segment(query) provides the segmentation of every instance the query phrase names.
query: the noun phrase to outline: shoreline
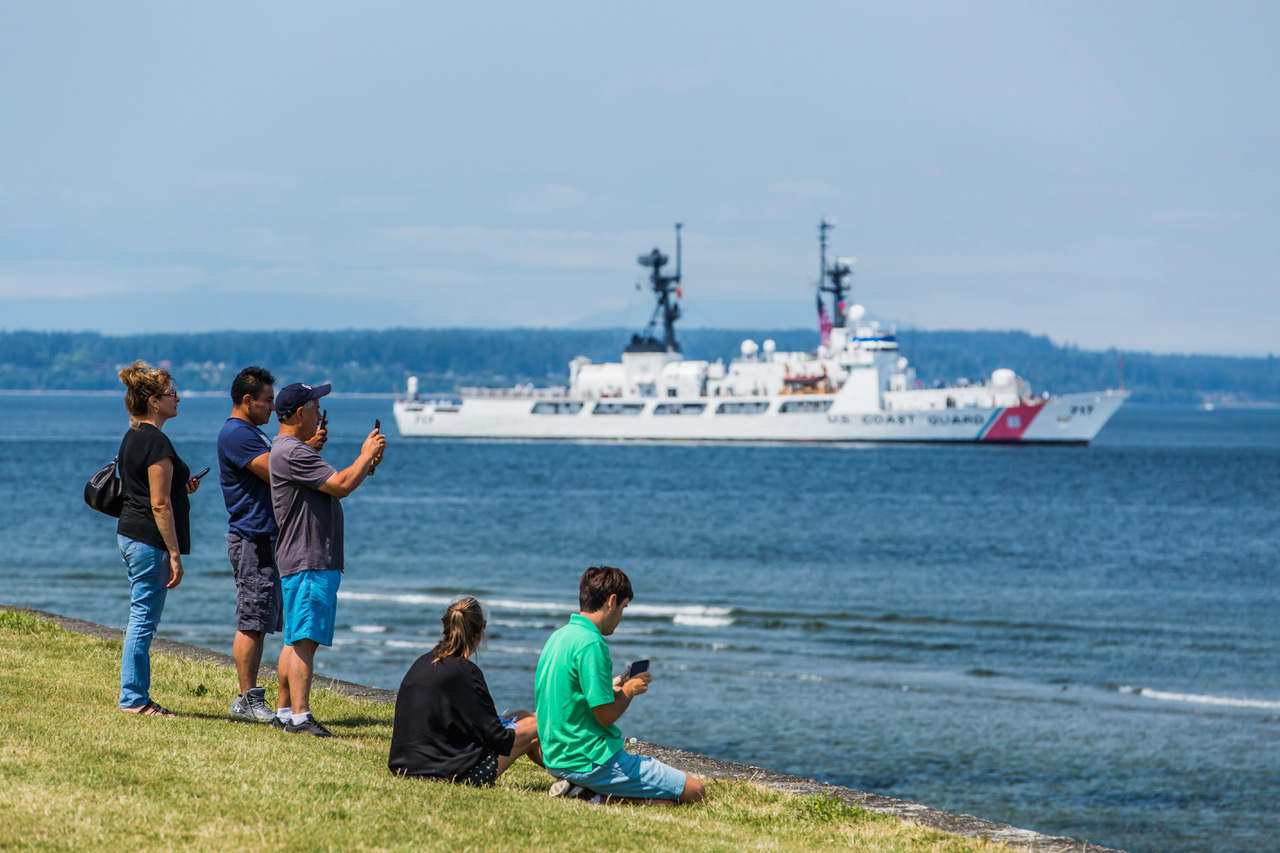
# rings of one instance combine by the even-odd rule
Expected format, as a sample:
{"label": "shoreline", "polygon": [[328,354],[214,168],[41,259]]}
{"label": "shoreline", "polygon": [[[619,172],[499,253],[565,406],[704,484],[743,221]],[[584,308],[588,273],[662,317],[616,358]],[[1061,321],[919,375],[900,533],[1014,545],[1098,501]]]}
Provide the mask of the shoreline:
{"label": "shoreline", "polygon": [[[983,839],[1038,853],[1121,853],[1116,850],[1062,836],[1051,836],[970,815],[946,812],[932,807],[748,765],[725,762],[708,756],[628,738],[628,747],[640,754],[656,757],[684,771],[709,780],[719,779],[750,782],[769,789],[797,795],[834,795],[846,804],[881,814],[889,814],[914,823],[956,835]],[[98,639],[120,641],[124,630],[57,614],[1,603],[0,610],[23,611],[48,619],[69,631]],[[232,656],[214,650],[156,636],[152,644],[154,651],[185,658],[213,663],[233,670]],[[397,692],[316,675],[315,684],[347,697],[394,704]],[[262,671],[274,675],[275,667],[263,661]]]}

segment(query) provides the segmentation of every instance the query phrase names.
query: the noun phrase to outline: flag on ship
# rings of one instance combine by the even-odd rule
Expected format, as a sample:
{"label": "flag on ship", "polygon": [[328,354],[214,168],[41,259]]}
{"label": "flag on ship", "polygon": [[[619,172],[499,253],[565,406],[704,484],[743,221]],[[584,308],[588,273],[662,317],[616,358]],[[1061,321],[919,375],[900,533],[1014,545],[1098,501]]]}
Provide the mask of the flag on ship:
{"label": "flag on ship", "polygon": [[817,304],[820,334],[820,345],[825,346],[829,345],[833,324],[831,316],[827,311],[819,293],[817,296]]}

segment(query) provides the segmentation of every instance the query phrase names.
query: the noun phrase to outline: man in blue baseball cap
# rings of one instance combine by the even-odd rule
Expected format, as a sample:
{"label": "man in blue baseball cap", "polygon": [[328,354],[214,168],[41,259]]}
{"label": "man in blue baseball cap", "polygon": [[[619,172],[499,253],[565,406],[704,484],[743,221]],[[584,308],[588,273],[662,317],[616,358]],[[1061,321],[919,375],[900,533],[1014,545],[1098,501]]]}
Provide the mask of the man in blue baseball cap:
{"label": "man in blue baseball cap", "polygon": [[340,500],[356,489],[382,458],[387,440],[377,427],[367,437],[356,460],[342,472],[332,468],[308,442],[320,427],[319,398],[328,394],[332,386],[295,383],[282,388],[274,401],[281,428],[272,445],[269,464],[273,510],[279,529],[275,553],[281,579],[284,602],[284,647],[279,665],[280,707],[277,713],[285,723],[285,732],[327,737],[333,736],[308,710],[316,649],[321,645],[332,645],[338,588],[344,568],[344,522]]}
{"label": "man in blue baseball cap", "polygon": [[[279,420],[282,424],[300,409],[309,401],[316,400],[329,394],[332,388],[331,383],[313,387],[304,383],[294,383],[283,387],[276,396],[275,407]],[[317,404],[317,413],[319,408]]]}
{"label": "man in blue baseball cap", "polygon": [[[275,377],[261,366],[249,366],[239,372],[231,385],[232,411],[219,433],[217,443],[221,486],[229,518],[227,549],[236,587],[236,629],[232,650],[240,691],[229,710],[231,717],[264,723],[283,729],[285,722],[265,702],[265,689],[257,684],[265,635],[283,630],[283,602],[281,582],[274,555],[278,529],[273,514],[268,465],[271,442],[262,429],[275,409]],[[319,452],[328,438],[323,422],[317,432],[307,443]]]}

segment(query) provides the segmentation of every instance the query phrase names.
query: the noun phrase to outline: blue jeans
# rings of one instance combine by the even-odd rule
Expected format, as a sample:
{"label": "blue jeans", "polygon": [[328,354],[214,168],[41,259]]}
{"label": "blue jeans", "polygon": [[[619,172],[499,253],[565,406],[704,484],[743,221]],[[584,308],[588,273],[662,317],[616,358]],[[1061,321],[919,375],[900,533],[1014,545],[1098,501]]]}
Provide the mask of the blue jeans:
{"label": "blue jeans", "polygon": [[166,599],[169,576],[169,554],[165,551],[118,534],[118,545],[127,568],[131,587],[131,603],[129,619],[125,633],[121,671],[121,690],[119,702],[120,709],[133,709],[149,702],[150,670],[149,651],[153,635],[157,629]]}
{"label": "blue jeans", "polygon": [[577,772],[546,768],[554,775],[586,788],[598,794],[631,798],[678,800],[682,794],[686,783],[686,774],[654,758],[639,756],[620,749],[606,764],[595,766],[592,770]]}

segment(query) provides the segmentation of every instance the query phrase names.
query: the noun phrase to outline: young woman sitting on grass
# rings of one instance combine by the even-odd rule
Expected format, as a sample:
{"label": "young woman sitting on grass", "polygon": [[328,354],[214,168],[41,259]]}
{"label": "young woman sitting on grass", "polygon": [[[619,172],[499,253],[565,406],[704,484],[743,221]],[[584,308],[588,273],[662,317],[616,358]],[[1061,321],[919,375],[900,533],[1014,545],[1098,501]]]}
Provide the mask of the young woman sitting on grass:
{"label": "young woman sitting on grass", "polygon": [[491,785],[520,755],[525,755],[542,766],[535,715],[523,710],[505,718],[498,715],[481,670],[470,660],[480,644],[486,624],[481,604],[474,597],[465,597],[451,604],[442,619],[442,638],[431,652],[419,658],[404,677],[397,697],[388,769],[398,775],[433,778],[478,786]]}

